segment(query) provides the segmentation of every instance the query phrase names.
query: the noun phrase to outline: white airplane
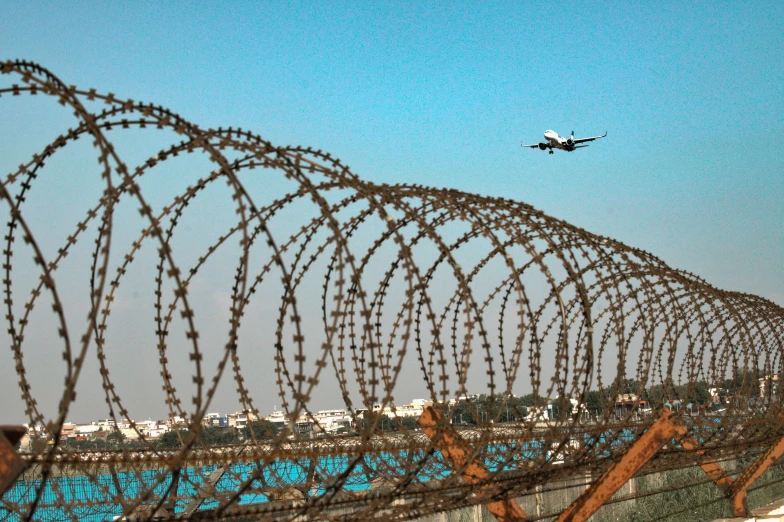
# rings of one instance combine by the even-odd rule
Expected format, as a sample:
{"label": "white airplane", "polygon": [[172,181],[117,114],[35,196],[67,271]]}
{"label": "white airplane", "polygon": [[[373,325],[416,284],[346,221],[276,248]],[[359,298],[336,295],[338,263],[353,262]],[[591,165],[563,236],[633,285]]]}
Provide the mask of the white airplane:
{"label": "white airplane", "polygon": [[546,130],[544,136],[547,141],[548,142],[529,145],[521,145],[522,147],[537,148],[544,150],[549,149],[549,153],[553,155],[553,148],[560,149],[569,152],[573,151],[578,148],[586,147],[589,145],[579,145],[579,144],[606,137],[607,133],[606,131],[604,135],[584,138],[575,139],[573,131],[568,139],[562,137],[552,130]]}

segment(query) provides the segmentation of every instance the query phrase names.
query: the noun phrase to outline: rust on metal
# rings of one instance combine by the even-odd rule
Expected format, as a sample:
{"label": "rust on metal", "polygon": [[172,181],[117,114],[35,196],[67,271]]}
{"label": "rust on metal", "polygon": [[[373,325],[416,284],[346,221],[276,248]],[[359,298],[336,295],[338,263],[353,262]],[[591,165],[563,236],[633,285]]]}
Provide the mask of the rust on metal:
{"label": "rust on metal", "polygon": [[732,511],[734,516],[749,516],[750,512],[747,501],[747,488],[784,454],[784,436],[755,460],[755,462],[740,475],[734,482],[730,491],[730,502]]}
{"label": "rust on metal", "polygon": [[214,497],[216,492],[215,488],[217,484],[226,471],[226,467],[220,467],[213,472],[205,481],[205,485],[197,491],[197,495],[187,506],[184,511],[185,515],[188,516],[195,512],[204,501]]}
{"label": "rust on metal", "polygon": [[669,409],[664,409],[657,420],[628,449],[624,455],[610,466],[606,471],[557,518],[555,522],[584,522],[591,516],[652,458],[677,432]]}
{"label": "rust on metal", "polygon": [[676,439],[682,448],[691,453],[700,467],[721,491],[727,496],[732,488],[733,481],[720,466],[716,460],[711,457],[701,445],[688,431],[679,421],[673,420],[676,432]]}
{"label": "rust on metal", "polygon": [[21,426],[10,426],[2,425],[0,428],[0,497],[4,496],[3,495],[25,468],[25,463],[17,453],[15,449],[15,446],[28,430]]}
{"label": "rust on metal", "polygon": [[[628,449],[627,453],[615,464],[611,466],[602,476],[558,518],[558,522],[574,522],[587,520],[599,508],[636,473],[672,438],[693,457],[699,466],[722,492],[729,496],[733,490],[733,481],[720,466],[716,460],[709,455],[699,442],[690,434],[688,430],[678,419],[674,417],[669,409],[664,409],[656,423]],[[742,515],[746,513],[734,513]]]}
{"label": "rust on metal", "polygon": [[[491,475],[486,466],[477,458],[477,454],[465,440],[457,433],[436,408],[430,406],[425,408],[418,420],[418,424],[456,471],[460,473],[464,481],[468,484],[476,484],[485,482]],[[500,522],[510,522],[528,520],[526,513],[512,498],[502,499],[485,503],[487,508],[496,518]],[[485,488],[489,490],[494,488],[492,484],[486,484],[477,489]]]}

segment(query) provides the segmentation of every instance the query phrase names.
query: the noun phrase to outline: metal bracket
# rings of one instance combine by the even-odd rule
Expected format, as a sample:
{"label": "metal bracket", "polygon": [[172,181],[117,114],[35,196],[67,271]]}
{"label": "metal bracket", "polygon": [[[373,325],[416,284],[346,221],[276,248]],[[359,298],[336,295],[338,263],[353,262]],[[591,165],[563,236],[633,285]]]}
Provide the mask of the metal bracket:
{"label": "metal bracket", "polygon": [[[663,409],[659,417],[617,462],[613,464],[557,518],[555,522],[584,522],[591,516],[631,478],[666,444],[673,439],[686,451],[692,453],[698,465],[730,501],[733,516],[750,516],[747,504],[747,488],[784,454],[784,435],[743,473],[734,482],[680,421],[673,416],[669,409]],[[440,412],[431,406],[426,409],[418,421],[423,430],[454,468],[461,470],[465,483],[476,484],[490,475],[482,462],[476,460],[468,461],[473,450],[443,418]],[[527,520],[527,516],[517,503],[510,499],[486,504],[488,508],[500,522]],[[778,417],[784,419],[784,414],[779,412]]]}
{"label": "metal bracket", "polygon": [[[483,463],[477,459],[469,459],[474,450],[470,446],[443,417],[439,411],[432,406],[428,406],[419,418],[418,423],[425,433],[434,443],[444,457],[456,469],[462,471],[462,477],[466,484],[476,484],[487,478],[491,474]],[[486,507],[496,518],[500,522],[512,522],[529,520],[526,513],[513,499],[506,499],[486,503]],[[479,491],[490,489],[493,487],[486,485],[478,487]]]}
{"label": "metal bracket", "polygon": [[750,511],[747,504],[747,488],[758,478],[779,458],[784,454],[784,437],[781,437],[776,443],[764,453],[734,481],[729,492],[731,508],[734,516],[747,516],[751,515]]}
{"label": "metal bracket", "polygon": [[591,516],[617,491],[653,457],[661,448],[677,434],[676,426],[672,419],[671,410],[663,409],[659,418],[627,451],[618,461],[614,463],[556,519],[556,522],[583,522]]}
{"label": "metal bracket", "polygon": [[185,515],[188,516],[192,515],[201,505],[205,500],[214,496],[216,491],[216,486],[220,479],[229,468],[229,463],[214,470],[204,482],[203,486],[198,488],[197,495],[186,507],[184,511]]}
{"label": "metal bracket", "polygon": [[619,461],[610,466],[600,478],[595,482],[563,512],[556,522],[582,522],[586,520],[651,459],[669,440],[674,438],[686,451],[693,453],[698,464],[705,473],[730,500],[733,515],[739,517],[751,515],[747,505],[746,490],[772,464],[784,454],[784,437],[762,455],[734,482],[724,471],[713,458],[709,456],[699,443],[677,419],[673,418],[669,410],[665,409],[658,420],[632,445]]}
{"label": "metal bracket", "polygon": [[712,457],[708,456],[700,444],[688,431],[680,422],[673,420],[675,428],[677,434],[676,439],[683,449],[693,453],[698,464],[706,474],[722,492],[723,494],[728,495],[733,484],[733,480],[724,471]]}

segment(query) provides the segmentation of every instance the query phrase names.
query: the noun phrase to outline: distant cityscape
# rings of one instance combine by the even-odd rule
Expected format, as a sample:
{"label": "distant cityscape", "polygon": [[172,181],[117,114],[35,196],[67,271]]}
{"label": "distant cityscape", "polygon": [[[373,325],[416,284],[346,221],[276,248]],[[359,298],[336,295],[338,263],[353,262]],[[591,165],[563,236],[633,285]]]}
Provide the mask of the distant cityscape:
{"label": "distant cityscape", "polygon": [[[282,411],[273,407],[273,412],[266,416],[259,417],[252,412],[243,410],[232,413],[208,413],[203,417],[201,425],[206,428],[245,430],[254,424],[265,423],[275,431],[281,431],[288,423],[293,436],[311,433],[318,435],[329,435],[352,432],[356,427],[350,412],[344,409],[321,410],[314,414],[304,414],[293,420]],[[60,442],[98,440],[115,441],[120,436],[124,441],[151,440],[160,439],[170,432],[187,429],[188,423],[184,417],[175,416],[167,419],[157,420],[150,419],[133,421],[126,419],[116,422],[112,419],[101,419],[82,424],[67,422],[63,424],[60,433]],[[374,406],[373,413],[381,417],[402,419],[405,426],[412,427],[427,407],[433,404],[431,400],[415,399],[409,403],[401,405]],[[523,408],[526,419],[547,420],[552,416],[551,408]],[[43,426],[36,426],[31,429],[28,425],[28,435],[21,443],[21,450],[29,449],[32,439],[36,437],[41,438],[45,432]],[[355,414],[359,420],[367,417],[368,410],[358,409]],[[466,422],[469,416],[467,412],[456,419],[458,423]],[[572,398],[572,407],[578,407],[578,402]],[[448,404],[453,405],[459,400],[450,400]],[[390,427],[381,425],[381,429]]]}
{"label": "distant cityscape", "polygon": [[[314,414],[305,413],[295,419],[274,407],[271,414],[259,417],[252,412],[243,410],[232,413],[208,413],[201,419],[201,426],[219,432],[246,433],[255,426],[265,426],[270,433],[277,433],[287,426],[292,437],[346,434],[357,430],[354,419],[347,409],[320,410]],[[447,401],[453,412],[451,422],[455,424],[471,424],[473,415],[466,405],[466,398],[473,402],[482,422],[497,418],[502,422],[518,421],[535,422],[548,422],[553,419],[578,416],[587,420],[606,406],[599,403],[599,392],[591,391],[585,403],[572,398],[562,398],[537,405],[530,394],[522,397],[510,396],[504,403],[505,410],[489,411],[486,395],[473,395]],[[67,422],[62,425],[60,432],[60,443],[105,442],[109,447],[122,440],[127,442],[142,441],[155,442],[174,432],[187,430],[189,422],[183,417],[175,416],[169,419],[157,420],[101,419],[82,424]],[[382,420],[378,430],[395,430],[398,423],[407,428],[417,428],[416,421],[433,401],[415,398],[410,403],[401,405],[373,406],[372,415]],[[621,393],[612,398],[607,406],[613,408],[616,415],[621,416],[633,411],[643,416],[650,414],[651,410],[647,396],[641,397],[633,393]],[[716,407],[724,402],[725,389],[704,386],[704,400],[683,405],[679,399],[667,399],[664,404],[672,409]],[[52,444],[43,426],[25,426],[29,432],[20,442],[21,451],[31,450],[33,442]],[[759,380],[759,396],[778,395],[778,375],[767,375]],[[354,411],[356,420],[362,422],[370,417],[367,409],[359,409]],[[231,443],[236,439],[223,439]],[[632,383],[627,388],[635,388]]]}
{"label": "distant cityscape", "polygon": [[[310,432],[321,434],[333,434],[351,431],[353,420],[349,412],[344,409],[321,410],[314,414],[302,414],[293,422],[283,411],[273,408],[273,412],[266,416],[259,417],[252,412],[243,410],[232,413],[208,413],[203,418],[201,424],[204,428],[233,429],[242,430],[259,421],[267,423],[275,430],[280,430],[289,422],[292,433],[299,434]],[[123,419],[118,422],[112,419],[101,419],[82,424],[67,422],[62,425],[59,439],[64,442],[101,439],[112,440],[112,433],[126,441],[159,439],[169,432],[187,429],[188,423],[184,417],[175,416],[167,419],[157,420],[150,419],[133,421],[129,419]],[[418,418],[432,401],[416,399],[410,403],[398,406],[373,407],[376,414],[409,418]],[[43,436],[45,430],[43,426],[24,426],[28,428],[28,436],[21,441],[21,450],[28,450],[33,438]],[[368,410],[358,410],[357,414],[361,419]]]}

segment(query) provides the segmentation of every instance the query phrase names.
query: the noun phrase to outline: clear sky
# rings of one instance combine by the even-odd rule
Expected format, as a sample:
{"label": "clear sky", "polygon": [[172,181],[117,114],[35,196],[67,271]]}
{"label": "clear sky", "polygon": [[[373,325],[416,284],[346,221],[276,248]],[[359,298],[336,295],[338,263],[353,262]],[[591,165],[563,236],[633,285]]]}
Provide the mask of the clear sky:
{"label": "clear sky", "polygon": [[[784,153],[784,2],[659,2],[654,8],[634,3],[378,3],[367,7],[349,3],[194,2],[140,3],[6,2],[2,9],[0,59],[28,59],[48,67],[66,83],[167,106],[203,127],[232,126],[251,129],[278,145],[299,144],[332,152],[363,178],[378,182],[435,185],[524,201],[556,217],[655,254],[674,267],[692,271],[717,287],[757,294],[784,306]],[[607,138],[572,153],[520,149],[520,143],[536,143],[546,129],[583,136],[609,133]],[[12,137],[0,102],[0,136]],[[11,139],[0,140],[0,156],[9,151]]]}

